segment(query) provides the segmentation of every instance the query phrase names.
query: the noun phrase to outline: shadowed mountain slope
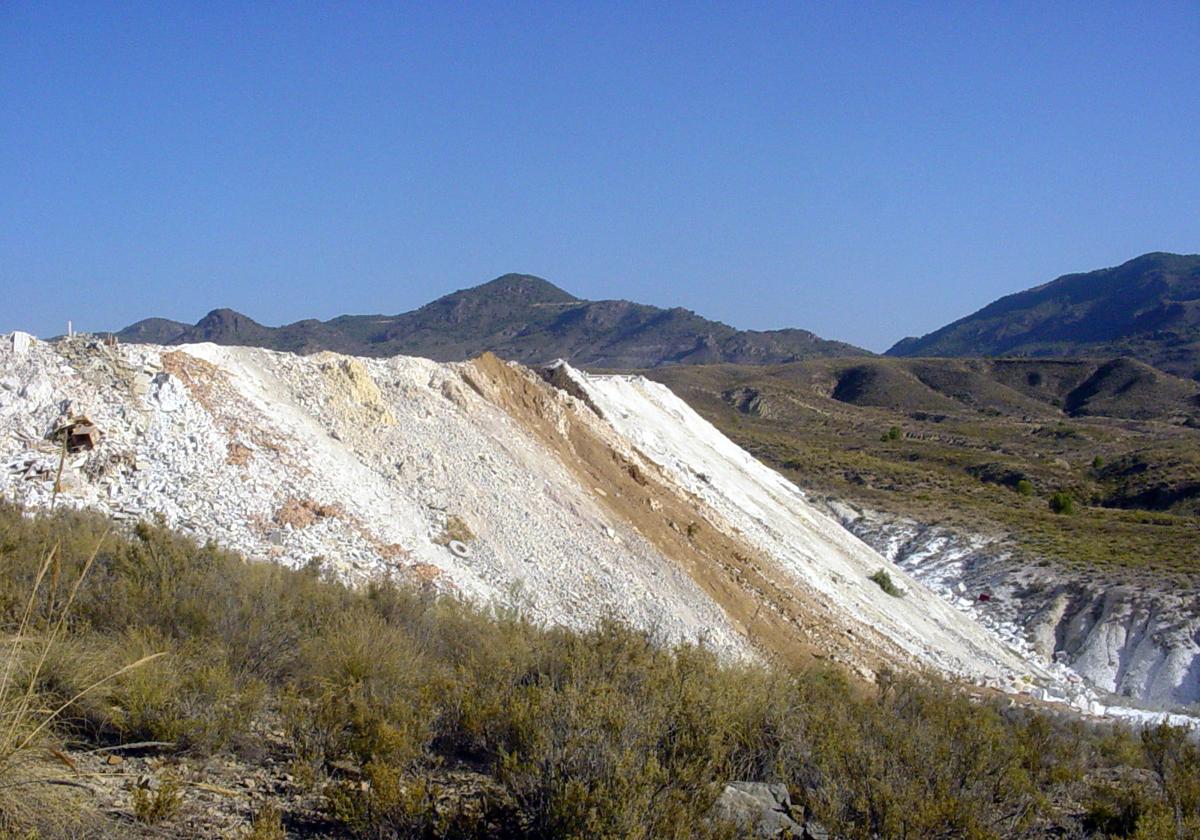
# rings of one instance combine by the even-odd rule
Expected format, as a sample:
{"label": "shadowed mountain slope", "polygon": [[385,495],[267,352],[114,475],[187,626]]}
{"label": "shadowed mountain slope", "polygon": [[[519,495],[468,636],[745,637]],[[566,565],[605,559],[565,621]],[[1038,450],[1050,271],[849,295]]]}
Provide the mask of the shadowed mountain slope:
{"label": "shadowed mountain slope", "polygon": [[1149,253],[1112,268],[1063,276],[1049,283],[999,299],[975,313],[920,338],[905,338],[886,352],[894,356],[1130,356],[1178,376],[1200,379],[1200,255]]}

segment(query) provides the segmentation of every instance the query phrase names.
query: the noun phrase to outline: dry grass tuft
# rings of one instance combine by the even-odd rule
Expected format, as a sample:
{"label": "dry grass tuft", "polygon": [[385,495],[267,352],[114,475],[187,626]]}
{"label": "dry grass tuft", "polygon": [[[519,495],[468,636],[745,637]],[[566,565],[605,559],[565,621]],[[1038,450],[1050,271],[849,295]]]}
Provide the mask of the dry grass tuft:
{"label": "dry grass tuft", "polygon": [[170,776],[161,780],[155,789],[141,786],[135,787],[132,793],[132,805],[134,814],[138,821],[150,825],[156,825],[170,820],[180,812],[184,802],[183,789],[179,782]]}

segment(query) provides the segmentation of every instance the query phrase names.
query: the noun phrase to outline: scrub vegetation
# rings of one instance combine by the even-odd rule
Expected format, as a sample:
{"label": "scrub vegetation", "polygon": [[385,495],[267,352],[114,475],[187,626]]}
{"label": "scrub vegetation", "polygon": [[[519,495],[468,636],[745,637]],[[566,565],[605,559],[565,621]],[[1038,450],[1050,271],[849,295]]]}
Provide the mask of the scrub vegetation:
{"label": "scrub vegetation", "polygon": [[[1162,726],[1142,733],[1050,715],[925,676],[884,673],[870,686],[827,666],[799,672],[770,664],[721,663],[701,645],[671,644],[612,619],[585,633],[536,626],[515,613],[481,610],[388,580],[353,590],[323,574],[319,560],[299,571],[251,561],[146,523],[116,534],[96,515],[72,513],[35,517],[0,505],[0,612],[5,644],[0,714],[8,734],[0,761],[0,838],[203,836],[204,809],[223,808],[238,820],[234,837],[526,837],[673,838],[742,836],[713,817],[713,803],[730,779],[787,784],[799,819],[819,822],[839,837],[1200,837],[1200,750],[1180,731]],[[206,774],[229,768],[254,783],[227,789]],[[119,764],[137,755],[150,778],[137,780]],[[97,750],[119,763],[85,773]],[[105,785],[116,787],[112,806],[95,804]]]}

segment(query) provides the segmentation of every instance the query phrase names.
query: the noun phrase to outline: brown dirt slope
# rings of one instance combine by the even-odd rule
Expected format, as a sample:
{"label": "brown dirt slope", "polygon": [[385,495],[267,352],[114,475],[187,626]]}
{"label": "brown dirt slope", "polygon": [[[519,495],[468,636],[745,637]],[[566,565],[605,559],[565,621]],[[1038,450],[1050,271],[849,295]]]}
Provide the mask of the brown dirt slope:
{"label": "brown dirt slope", "polygon": [[490,353],[465,364],[460,372],[470,386],[505,411],[560,458],[614,515],[631,525],[666,556],[678,563],[731,618],[735,624],[761,651],[795,665],[826,657],[874,669],[884,660],[897,661],[895,647],[882,638],[868,639],[865,628],[853,628],[858,637],[853,647],[848,644],[839,620],[763,555],[733,534],[734,530],[699,501],[674,486],[651,461],[621,452],[591,409],[542,380],[527,369],[511,366]]}

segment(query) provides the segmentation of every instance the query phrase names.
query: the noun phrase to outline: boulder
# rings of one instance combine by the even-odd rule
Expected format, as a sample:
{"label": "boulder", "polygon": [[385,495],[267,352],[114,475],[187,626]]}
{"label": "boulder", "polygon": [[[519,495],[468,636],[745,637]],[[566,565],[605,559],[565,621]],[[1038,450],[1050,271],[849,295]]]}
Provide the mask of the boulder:
{"label": "boulder", "polygon": [[720,817],[738,824],[741,828],[755,836],[766,838],[791,837],[800,838],[804,836],[804,827],[792,818],[790,796],[785,785],[742,781],[734,781],[727,784],[715,804],[716,814]]}
{"label": "boulder", "polygon": [[35,339],[28,333],[18,331],[14,331],[11,335],[12,352],[16,355],[23,355],[27,353]]}

